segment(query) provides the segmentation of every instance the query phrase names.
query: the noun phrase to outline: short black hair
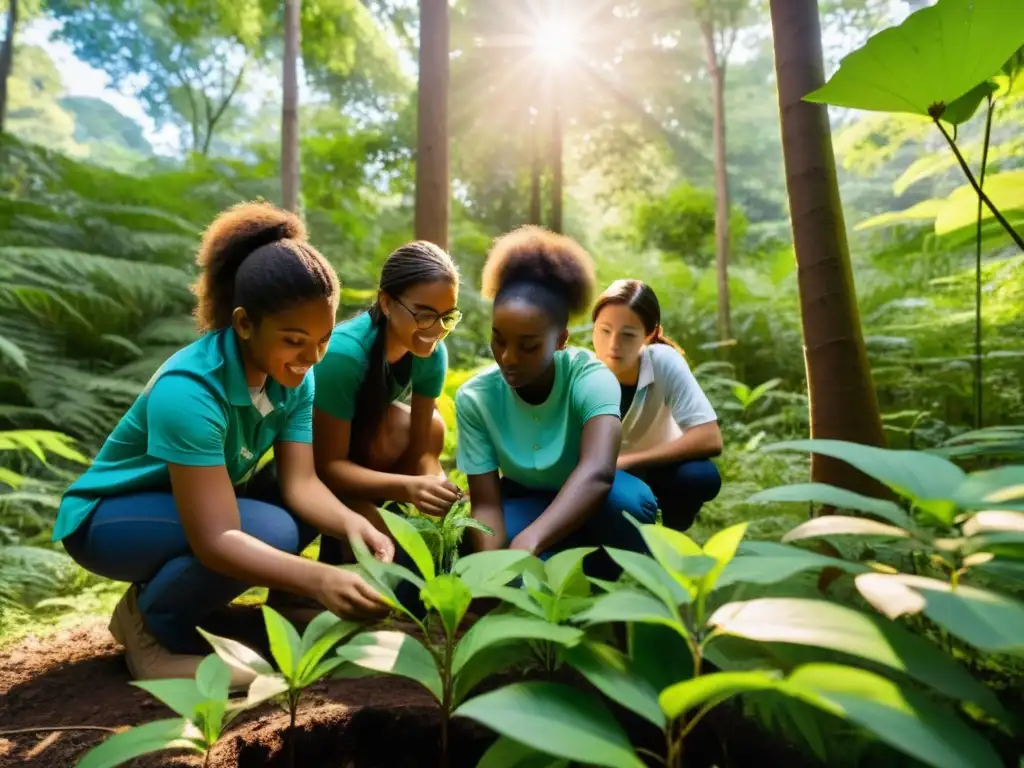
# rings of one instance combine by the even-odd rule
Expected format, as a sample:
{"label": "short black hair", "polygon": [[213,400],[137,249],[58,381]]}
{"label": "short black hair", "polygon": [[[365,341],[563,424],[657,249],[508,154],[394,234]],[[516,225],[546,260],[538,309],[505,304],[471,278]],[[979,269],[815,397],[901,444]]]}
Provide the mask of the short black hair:
{"label": "short black hair", "polygon": [[316,298],[335,299],[339,293],[339,283],[335,271],[327,261],[307,240],[306,228],[298,216],[265,202],[239,203],[220,213],[205,231],[196,259],[201,273],[191,289],[197,297],[195,316],[199,331],[219,330],[231,325],[234,309],[241,306],[256,324],[265,316],[275,314]]}
{"label": "short black hair", "polygon": [[513,299],[525,301],[548,312],[555,323],[566,326],[570,318],[586,310],[590,305],[596,285],[593,261],[588,252],[572,238],[531,225],[521,227],[496,239],[487,257],[482,276],[482,295],[498,304]]}

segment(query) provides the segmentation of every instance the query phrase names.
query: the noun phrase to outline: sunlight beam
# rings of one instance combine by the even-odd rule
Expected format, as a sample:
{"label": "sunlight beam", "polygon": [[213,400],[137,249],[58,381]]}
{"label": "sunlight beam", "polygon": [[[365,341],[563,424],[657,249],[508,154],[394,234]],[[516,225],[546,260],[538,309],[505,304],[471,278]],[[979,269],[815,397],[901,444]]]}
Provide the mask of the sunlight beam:
{"label": "sunlight beam", "polygon": [[576,52],[577,44],[577,30],[564,19],[555,17],[546,20],[539,25],[534,33],[533,42],[534,52],[548,65],[556,68],[560,68],[573,58]]}

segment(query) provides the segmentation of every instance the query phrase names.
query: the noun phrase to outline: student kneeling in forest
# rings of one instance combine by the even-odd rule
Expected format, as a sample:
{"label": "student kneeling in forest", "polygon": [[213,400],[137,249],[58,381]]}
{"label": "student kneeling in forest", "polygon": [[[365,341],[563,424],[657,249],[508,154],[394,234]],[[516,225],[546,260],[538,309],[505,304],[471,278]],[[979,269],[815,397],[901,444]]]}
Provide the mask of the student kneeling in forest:
{"label": "student kneeling in forest", "polygon": [[[483,276],[483,295],[493,300],[491,349],[497,365],[463,383],[456,395],[457,466],[468,475],[473,517],[494,528],[495,536],[473,531],[476,549],[520,548],[543,557],[574,546],[610,546],[642,552],[647,551],[640,533],[624,512],[644,523],[654,522],[657,506],[651,489],[637,477],[616,470],[621,434],[619,384],[609,369],[586,350],[567,347],[569,317],[587,310],[594,290],[593,266],[588,254],[573,240],[535,227],[524,227],[498,239],[488,257]],[[587,566],[589,574],[606,570],[611,564],[600,555]]]}
{"label": "student kneeling in forest", "polygon": [[623,438],[618,467],[644,479],[656,494],[665,526],[684,531],[690,528],[703,504],[715,498],[721,487],[721,476],[710,458],[722,452],[722,438],[715,411],[690,370],[678,346],[662,334],[660,305],[652,288],[637,280],[618,280],[600,296],[593,310],[593,344],[598,356],[616,376],[621,386],[621,411],[623,419]]}
{"label": "student kneeling in forest", "polygon": [[[375,591],[357,575],[297,556],[320,531],[339,538],[360,538],[377,557],[388,562],[394,557],[393,541],[338,500],[316,476],[312,444],[314,380],[307,372],[322,356],[334,323],[340,288],[334,270],[308,242],[300,219],[266,204],[242,204],[220,215],[206,232],[197,259],[202,272],[195,287],[201,338],[172,355],[153,377],[104,444],[91,467],[65,492],[53,534],[83,568],[104,577],[133,583],[115,609],[109,629],[124,649],[129,670],[136,679],[191,677],[210,647],[194,629],[250,586],[263,586],[311,597],[340,616],[381,616],[388,611]],[[272,446],[275,456],[277,483],[265,470],[252,478],[260,459]],[[249,680],[233,672],[232,687],[243,687]]]}

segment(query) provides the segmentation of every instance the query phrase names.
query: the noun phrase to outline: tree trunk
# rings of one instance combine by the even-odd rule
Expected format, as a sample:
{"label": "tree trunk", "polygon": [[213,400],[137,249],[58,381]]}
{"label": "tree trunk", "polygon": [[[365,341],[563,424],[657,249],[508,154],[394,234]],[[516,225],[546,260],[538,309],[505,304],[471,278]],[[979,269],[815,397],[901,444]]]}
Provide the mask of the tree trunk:
{"label": "tree trunk", "polygon": [[717,324],[720,341],[729,341],[731,337],[728,272],[730,238],[729,219],[729,196],[726,160],[726,136],[724,94],[725,88],[725,75],[724,62],[720,62],[714,39],[714,26],[709,22],[703,22],[701,26],[704,38],[708,71],[712,87],[714,164],[715,174],[715,194],[716,200],[715,221],[716,264],[718,301]]}
{"label": "tree trunk", "polygon": [[301,41],[301,0],[285,0],[283,80],[283,93],[281,165],[282,205],[286,210],[298,212],[300,178],[299,135],[299,117],[298,113],[299,99],[298,70]]}
{"label": "tree trunk", "polygon": [[531,191],[529,215],[529,224],[536,225],[541,225],[541,179],[542,167],[538,136],[538,125],[536,120],[531,120],[530,129],[531,171]]}
{"label": "tree trunk", "polygon": [[419,239],[430,241],[443,248],[448,249],[449,203],[449,141],[448,118],[449,64],[449,0],[420,0],[419,78],[418,97],[418,126],[415,201],[415,236]]}
{"label": "tree trunk", "polygon": [[552,105],[552,131],[551,154],[552,175],[551,196],[551,223],[550,227],[553,232],[562,233],[563,229],[563,129],[560,109],[556,100]]}
{"label": "tree trunk", "polygon": [[[798,274],[812,438],[836,439],[877,446],[885,446],[878,405],[863,339],[836,172],[827,107],[802,101],[803,97],[825,83],[819,14],[816,0],[770,0],[786,179]],[[844,462],[814,455],[811,466],[812,479],[874,496],[886,494],[882,487]]]}
{"label": "tree trunk", "polygon": [[6,33],[2,50],[0,50],[0,137],[4,131],[7,102],[7,82],[13,65],[14,38],[18,17],[18,0],[9,0],[9,9],[7,17]]}

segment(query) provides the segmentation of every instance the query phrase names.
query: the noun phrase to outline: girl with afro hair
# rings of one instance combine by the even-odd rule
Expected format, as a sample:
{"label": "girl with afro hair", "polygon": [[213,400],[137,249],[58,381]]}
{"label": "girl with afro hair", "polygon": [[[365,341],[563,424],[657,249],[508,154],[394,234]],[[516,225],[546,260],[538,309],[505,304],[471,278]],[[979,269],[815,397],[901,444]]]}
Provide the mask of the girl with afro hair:
{"label": "girl with afro hair", "polygon": [[[646,524],[655,520],[656,503],[650,488],[635,476],[616,470],[621,435],[619,383],[609,369],[585,349],[567,347],[569,319],[587,310],[594,290],[594,270],[589,254],[572,239],[533,226],[520,228],[496,240],[483,270],[483,295],[493,300],[491,349],[497,365],[468,380],[456,393],[457,465],[468,477],[473,517],[493,528],[494,536],[473,530],[476,549],[520,548],[544,558],[567,547],[608,545],[640,552],[647,551],[639,531],[624,514]],[[611,563],[601,550],[589,556],[588,574],[608,573]]]}
{"label": "girl with afro hair", "polygon": [[[197,258],[200,273],[194,288],[200,338],[172,355],[157,371],[103,445],[90,468],[65,491],[53,534],[83,568],[104,577],[132,583],[114,611],[109,630],[124,647],[127,665],[134,679],[191,678],[210,647],[195,630],[249,586],[263,586],[308,596],[342,617],[377,616],[388,612],[379,595],[360,576],[297,556],[319,533],[362,540],[379,558],[389,562],[395,554],[391,540],[338,500],[317,478],[312,445],[313,378],[309,370],[322,356],[335,321],[340,286],[331,265],[307,242],[304,225],[296,216],[264,203],[240,204],[220,214],[204,234]],[[261,459],[272,447],[274,466],[254,476]],[[231,687],[243,688],[252,676],[234,671]]]}

